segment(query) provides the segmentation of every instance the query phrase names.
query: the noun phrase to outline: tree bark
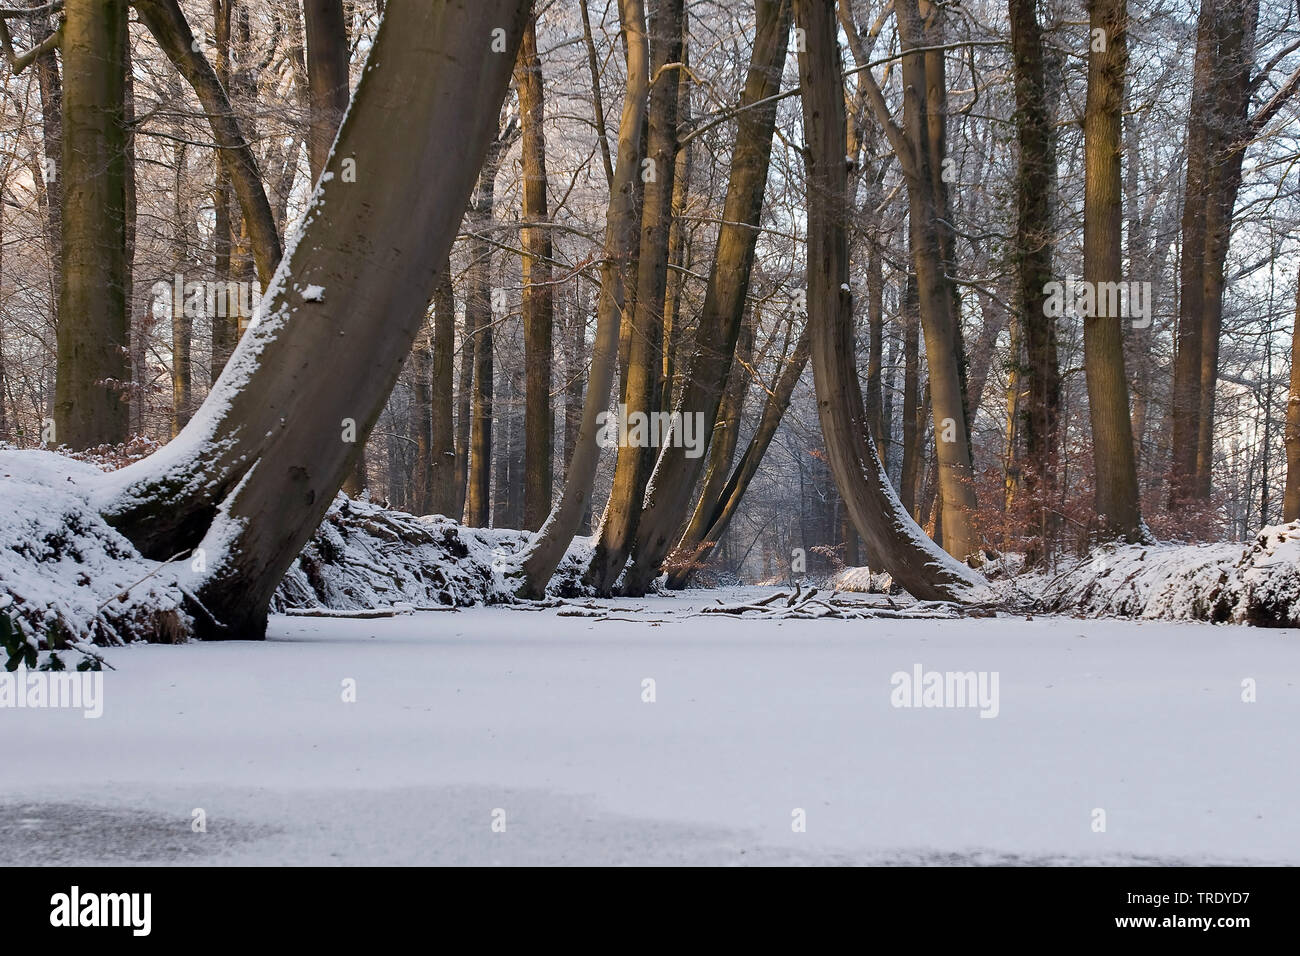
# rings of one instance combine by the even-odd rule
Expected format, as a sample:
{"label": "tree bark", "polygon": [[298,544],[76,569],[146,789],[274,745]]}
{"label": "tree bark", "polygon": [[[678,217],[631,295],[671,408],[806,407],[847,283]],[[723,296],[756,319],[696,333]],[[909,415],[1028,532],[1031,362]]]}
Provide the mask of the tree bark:
{"label": "tree bark", "polygon": [[1244,144],[1250,140],[1248,111],[1251,97],[1251,73],[1255,43],[1258,0],[1223,0],[1219,20],[1223,31],[1216,70],[1217,90],[1213,121],[1218,130],[1219,147],[1215,151],[1205,221],[1205,251],[1203,267],[1203,307],[1199,385],[1200,394],[1194,494],[1203,502],[1210,498],[1214,457],[1215,407],[1225,279],[1225,269],[1235,204],[1242,179],[1242,165],[1245,153]]}
{"label": "tree bark", "polygon": [[[652,416],[659,411],[664,313],[669,253],[669,237],[677,148],[677,77],[670,65],[680,62],[682,49],[681,0],[652,0],[649,28],[651,72],[655,79],[650,92],[647,119],[648,134],[643,178],[640,250],[637,263],[637,297],[633,313],[625,405],[627,415]],[[608,595],[624,566],[637,531],[646,483],[658,452],[654,446],[619,445],[613,484],[585,581],[599,593]]]}
{"label": "tree bark", "polygon": [[[1018,370],[1023,373],[1026,403],[1013,429],[1023,440],[1026,468],[1008,459],[1029,490],[1046,503],[1054,499],[1061,387],[1055,318],[1047,314],[1045,288],[1053,277],[1054,235],[1052,211],[1056,193],[1057,171],[1053,127],[1047,99],[1047,80],[1042,39],[1034,0],[1009,0],[1016,106],[1016,128],[1019,158],[1016,182],[1015,301],[1017,330],[1023,343],[1025,362]],[[1045,522],[1043,548],[1056,523],[1054,518]],[[1018,455],[1022,443],[1016,442],[1010,450]]]}
{"label": "tree bark", "polygon": [[349,101],[349,46],[342,0],[303,0],[303,7],[306,42],[306,64],[309,99],[308,159],[313,183],[317,180],[324,167]]}
{"label": "tree bark", "polygon": [[1295,321],[1293,325],[1289,390],[1284,437],[1287,464],[1283,508],[1283,521],[1294,521],[1300,519],[1300,274],[1297,278]]}
{"label": "tree bark", "polygon": [[[701,422],[715,422],[743,317],[768,172],[777,103],[768,101],[778,92],[789,38],[790,0],[756,0],[756,35],[737,120],[736,136],[722,219],[696,335],[696,342],[675,409],[682,415],[696,415]],[[684,448],[669,440],[661,450],[651,476],[623,585],[625,594],[643,594],[656,575],[668,551],[677,542],[705,457],[687,458]]]}
{"label": "tree bark", "polygon": [[[898,0],[897,21],[903,51],[913,51],[902,58],[904,130],[891,129],[891,138],[907,145],[899,158],[905,174],[909,204],[909,230],[925,344],[938,472],[937,493],[941,504],[944,549],[960,560],[978,553],[982,547],[974,521],[977,508],[965,398],[965,360],[955,288],[949,277],[952,243],[946,189],[942,173],[944,134],[942,76],[936,64],[934,51],[925,51],[928,41],[916,0]],[[891,124],[876,89],[872,97],[881,125]],[[864,82],[875,83],[868,72],[863,74]]]}
{"label": "tree bark", "polygon": [[562,496],[524,554],[520,556],[520,596],[541,599],[588,506],[599,456],[598,414],[605,412],[614,378],[623,303],[623,272],[637,252],[635,193],[640,164],[642,130],[649,84],[645,15],[642,0],[620,0],[620,15],[627,46],[627,84],[618,135],[618,158],[610,191],[601,275],[601,288],[597,306],[597,325],[583,415]]}
{"label": "tree bark", "polygon": [[[1095,291],[1100,283],[1119,283],[1122,279],[1122,227],[1121,122],[1127,61],[1128,0],[1088,0],[1091,38],[1104,37],[1104,51],[1094,39],[1088,58],[1088,81],[1085,115],[1084,279]],[[1085,369],[1094,449],[1096,502],[1101,535],[1136,542],[1149,537],[1141,520],[1120,316],[1091,315],[1084,318]]]}
{"label": "tree bark", "polygon": [[434,299],[434,324],[431,381],[431,438],[429,486],[430,490],[429,512],[459,519],[455,479],[456,457],[453,418],[453,374],[455,343],[455,309],[450,260],[443,263]]}
{"label": "tree bark", "polygon": [[469,451],[471,428],[474,360],[474,321],[467,298],[463,316],[456,405],[455,447],[456,453],[454,476],[455,489],[453,517],[458,521],[464,521],[467,499]]}
{"label": "tree bark", "polygon": [[466,308],[467,323],[472,316],[474,381],[473,386],[467,487],[466,524],[472,527],[489,527],[491,514],[491,486],[494,398],[494,313],[492,297],[492,248],[486,237],[494,217],[495,181],[503,151],[504,141],[499,134],[490,147],[479,176],[478,185],[468,214],[469,248],[471,260]]}
{"label": "tree bark", "polygon": [[1250,75],[1253,59],[1258,0],[1203,0],[1199,17],[1192,93],[1188,116],[1187,168],[1183,204],[1178,337],[1171,402],[1173,408],[1169,492],[1170,507],[1175,509],[1191,499],[1209,499],[1213,461],[1214,412],[1224,288],[1224,270],[1236,198],[1240,185],[1244,142],[1249,140]]}
{"label": "tree bark", "polygon": [[915,273],[909,272],[905,279],[900,306],[903,328],[904,371],[902,421],[902,455],[899,488],[900,501],[907,512],[916,517],[917,494],[923,456],[924,419],[921,397],[920,340],[920,321],[917,297]]}
{"label": "tree bark", "polygon": [[63,197],[61,250],[63,259],[58,309],[56,391],[54,407],[56,441],[75,449],[126,441],[129,423],[128,312],[126,294],[130,266],[127,255],[126,182],[125,64],[127,37],[127,5],[125,0],[68,0],[63,40],[62,153]]}
{"label": "tree bark", "polygon": [[414,466],[412,470],[411,495],[408,510],[417,515],[434,514],[432,422],[433,393],[432,389],[433,343],[433,329],[426,325],[417,336],[410,358],[411,385],[409,417],[411,436],[414,446]]}
{"label": "tree bark", "polygon": [[796,22],[806,36],[806,50],[799,55],[806,147],[808,211],[808,303],[812,358],[818,407],[829,465],[840,495],[868,549],[882,561],[898,583],[919,599],[960,600],[984,580],[980,575],[948,557],[925,537],[903,508],[881,467],[866,419],[856,366],[851,294],[848,290],[849,267],[847,233],[842,213],[847,197],[845,98],[833,0],[795,0]]}
{"label": "tree bark", "polygon": [[554,415],[551,395],[554,312],[551,279],[552,242],[548,222],[547,180],[544,130],[544,91],[541,65],[537,50],[534,18],[525,32],[514,77],[519,94],[522,138],[521,153],[523,184],[521,241],[525,254],[521,259],[522,295],[526,373],[525,432],[527,470],[524,485],[523,528],[537,530],[551,510]]}

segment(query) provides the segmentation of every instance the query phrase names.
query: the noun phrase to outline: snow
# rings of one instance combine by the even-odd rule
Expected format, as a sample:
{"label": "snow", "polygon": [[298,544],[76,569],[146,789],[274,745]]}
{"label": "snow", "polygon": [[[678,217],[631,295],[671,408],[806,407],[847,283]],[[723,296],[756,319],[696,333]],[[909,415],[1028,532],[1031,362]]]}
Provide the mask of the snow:
{"label": "snow", "polygon": [[324,300],[324,296],[325,290],[323,286],[313,284],[309,284],[301,291],[301,296],[304,301],[315,302],[320,302]]}
{"label": "snow", "polygon": [[[179,614],[182,596],[175,586],[154,575],[160,563],[143,559],[130,542],[106,523],[87,500],[103,474],[95,466],[43,451],[0,451],[0,546],[0,610],[19,619],[29,639],[56,621],[66,627],[75,641],[115,641],[119,623],[140,614]],[[130,601],[116,599],[129,589]]]}
{"label": "snow", "polygon": [[1086,613],[1172,620],[1203,620],[1273,626],[1300,625],[1300,522],[1263,528],[1250,547],[1232,543],[1193,545],[1160,544],[1101,548],[1065,571],[1020,576],[997,582],[992,589],[1007,600],[1019,594],[1032,594],[1056,608]]}
{"label": "snow", "polygon": [[[5,775],[0,778],[0,864],[114,862],[258,864],[393,863],[603,863],[1300,862],[1299,771],[1292,742],[1300,714],[1300,660],[1294,631],[1061,618],[780,622],[691,616],[704,603],[754,599],[761,589],[596,603],[621,621],[562,616],[563,607],[529,612],[498,606],[370,620],[273,617],[268,642],[109,648],[102,718],[86,721],[75,711],[5,710]],[[891,707],[891,674],[928,670],[999,672],[999,716],[981,720],[978,710]],[[1243,703],[1241,682],[1257,680],[1258,703]],[[208,832],[191,832],[194,809],[204,810]],[[795,809],[806,811],[807,832],[791,832]],[[655,680],[656,702],[642,702],[644,678]],[[356,703],[341,700],[345,679],[356,681]],[[1106,832],[1091,829],[1097,808],[1106,810]],[[492,832],[493,810],[504,810],[505,832]]]}

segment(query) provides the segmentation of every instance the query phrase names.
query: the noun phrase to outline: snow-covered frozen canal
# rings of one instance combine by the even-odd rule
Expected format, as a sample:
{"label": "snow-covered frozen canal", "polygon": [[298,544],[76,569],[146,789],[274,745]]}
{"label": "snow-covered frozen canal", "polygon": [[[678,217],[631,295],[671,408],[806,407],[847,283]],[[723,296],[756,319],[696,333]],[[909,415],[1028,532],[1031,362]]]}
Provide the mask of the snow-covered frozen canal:
{"label": "snow-covered frozen canal", "polygon": [[[721,594],[694,590],[671,598],[606,602],[613,620],[496,607],[368,620],[275,618],[267,642],[128,647],[110,651],[101,719],[86,719],[76,710],[0,709],[0,863],[529,863],[1300,862],[1300,642],[1296,631],[1050,618],[835,621],[744,620],[690,614]],[[914,707],[905,681],[918,672],[975,672],[986,697],[974,706]]]}

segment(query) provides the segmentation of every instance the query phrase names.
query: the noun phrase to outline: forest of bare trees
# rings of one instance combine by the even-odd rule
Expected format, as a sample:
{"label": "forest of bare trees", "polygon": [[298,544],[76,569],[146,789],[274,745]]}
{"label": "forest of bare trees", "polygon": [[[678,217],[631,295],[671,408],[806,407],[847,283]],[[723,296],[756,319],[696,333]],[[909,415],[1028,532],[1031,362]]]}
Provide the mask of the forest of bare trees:
{"label": "forest of bare trees", "polygon": [[768,580],[862,565],[885,570],[918,599],[960,600],[989,562],[1048,570],[1109,542],[1240,541],[1300,513],[1300,11],[1290,0],[491,0],[424,3],[402,0],[11,0],[0,12],[0,441],[9,449],[56,448],[110,468],[93,504],[146,558],[207,555],[190,595],[196,631],[206,636],[261,633],[271,595],[341,489],[392,509],[535,533],[510,570],[518,596],[542,597],[576,536],[592,536],[583,582],[592,593],[642,595],[666,572],[668,587],[718,579]]}

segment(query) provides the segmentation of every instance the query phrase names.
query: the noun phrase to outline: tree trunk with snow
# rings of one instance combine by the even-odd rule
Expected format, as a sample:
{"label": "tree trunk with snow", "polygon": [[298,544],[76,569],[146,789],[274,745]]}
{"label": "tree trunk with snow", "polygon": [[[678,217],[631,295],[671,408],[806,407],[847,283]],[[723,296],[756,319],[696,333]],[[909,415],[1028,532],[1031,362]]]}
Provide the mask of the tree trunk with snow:
{"label": "tree trunk with snow", "polygon": [[808,308],[817,403],[829,464],[837,486],[855,526],[872,554],[877,555],[898,583],[919,599],[960,600],[984,580],[980,575],[945,554],[928,539],[903,508],[882,469],[868,426],[856,366],[846,224],[841,212],[847,199],[845,100],[833,0],[795,0],[796,23],[804,32],[807,50],[798,56],[805,128],[808,208]]}
{"label": "tree trunk with snow", "polygon": [[[163,558],[197,545],[188,586],[199,636],[257,638],[264,634],[268,601],[283,575],[323,517],[387,398],[418,332],[497,121],[528,10],[525,0],[486,0],[469,8],[445,2],[389,5],[327,172],[332,172],[305,219],[306,225],[278,271],[253,324],[200,412],[175,441],[147,460],[105,477],[98,492],[100,510],[146,554]],[[400,104],[404,135],[392,137],[393,104]],[[355,165],[355,177],[339,175],[344,161]],[[456,149],[446,148],[454,131]]]}

